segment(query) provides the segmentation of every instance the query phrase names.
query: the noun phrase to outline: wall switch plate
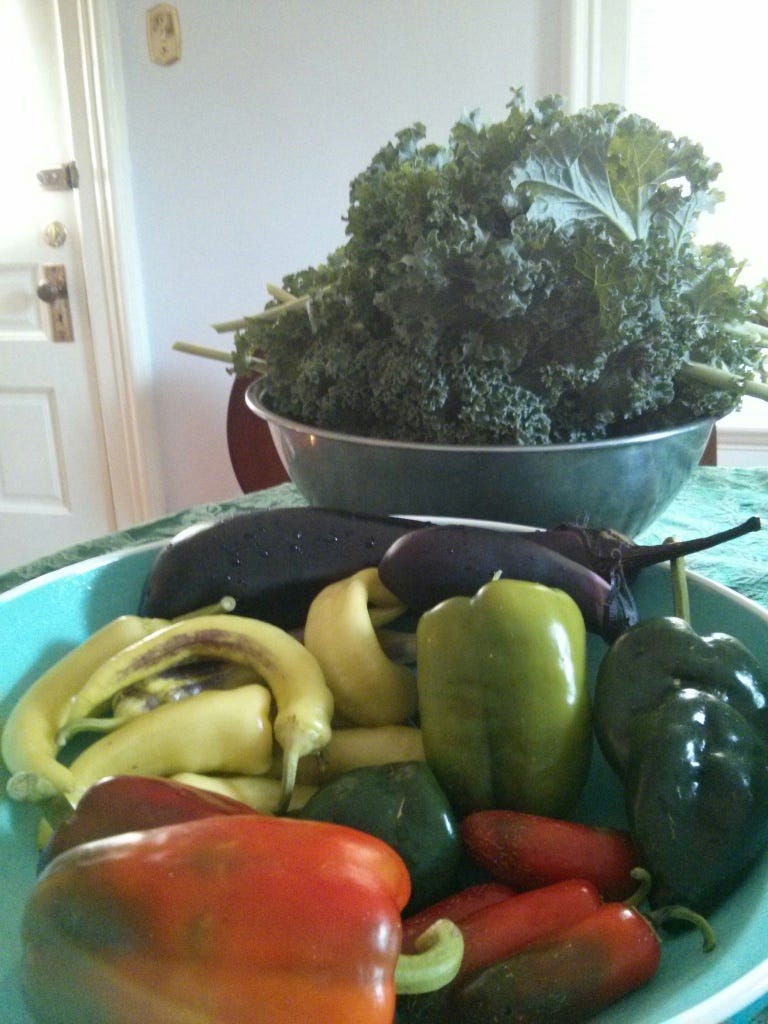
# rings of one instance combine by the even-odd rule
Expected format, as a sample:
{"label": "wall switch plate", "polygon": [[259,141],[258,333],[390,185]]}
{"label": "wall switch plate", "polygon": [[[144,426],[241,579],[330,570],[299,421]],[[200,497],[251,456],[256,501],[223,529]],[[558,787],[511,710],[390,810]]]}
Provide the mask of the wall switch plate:
{"label": "wall switch plate", "polygon": [[149,54],[152,61],[161,65],[171,64],[179,60],[181,56],[181,39],[179,18],[177,9],[170,3],[159,3],[148,9],[146,15],[147,35]]}

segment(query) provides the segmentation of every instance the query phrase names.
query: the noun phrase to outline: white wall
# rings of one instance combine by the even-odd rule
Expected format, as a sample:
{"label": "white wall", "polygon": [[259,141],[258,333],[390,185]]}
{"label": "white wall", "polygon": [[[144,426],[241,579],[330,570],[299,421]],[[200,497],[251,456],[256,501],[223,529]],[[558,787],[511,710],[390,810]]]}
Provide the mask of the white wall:
{"label": "white wall", "polygon": [[130,212],[136,227],[140,295],[127,296],[145,322],[151,349],[166,508],[170,511],[239,494],[226,450],[225,415],[231,380],[222,364],[173,353],[170,345],[178,339],[228,348],[231,337],[220,338],[208,325],[258,311],[265,302],[264,284],[321,260],[343,241],[348,184],[397,130],[422,120],[434,142],[444,142],[450,127],[464,110],[478,108],[489,120],[503,117],[511,88],[524,85],[529,103],[548,93],[567,91],[566,0],[176,0],[182,35],[182,60],[165,68],[151,63],[146,48],[145,14],[151,0],[109,0],[124,101],[126,152],[131,171]]}

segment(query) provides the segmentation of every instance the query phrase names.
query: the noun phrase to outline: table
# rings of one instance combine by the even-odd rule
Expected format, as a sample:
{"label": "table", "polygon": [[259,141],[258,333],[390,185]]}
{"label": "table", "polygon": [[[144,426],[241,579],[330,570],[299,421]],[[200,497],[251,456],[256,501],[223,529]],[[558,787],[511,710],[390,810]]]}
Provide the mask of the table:
{"label": "table", "polygon": [[[671,536],[681,539],[707,534],[736,525],[751,516],[759,516],[768,528],[768,468],[750,469],[700,466],[661,517],[636,540],[642,543],[657,543]],[[293,484],[285,483],[218,503],[201,505],[65,549],[0,575],[0,593],[43,574],[84,559],[128,547],[169,538],[185,527],[249,509],[302,506],[307,504]],[[687,566],[768,607],[768,533],[759,531],[686,559]]]}

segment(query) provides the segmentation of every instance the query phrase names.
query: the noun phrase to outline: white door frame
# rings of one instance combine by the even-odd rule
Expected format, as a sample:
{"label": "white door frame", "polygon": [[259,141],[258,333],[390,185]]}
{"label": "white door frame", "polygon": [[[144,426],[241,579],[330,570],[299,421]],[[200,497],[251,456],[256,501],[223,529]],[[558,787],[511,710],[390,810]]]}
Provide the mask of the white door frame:
{"label": "white door frame", "polygon": [[152,400],[151,358],[143,316],[137,248],[132,230],[131,199],[119,57],[109,0],[56,0],[61,27],[63,55],[71,112],[74,151],[79,171],[79,199],[85,281],[101,414],[116,527],[121,529],[164,514]]}
{"label": "white door frame", "polygon": [[569,0],[565,13],[568,20],[564,36],[567,52],[563,58],[567,69],[567,92],[568,108],[573,111],[598,103],[613,101],[622,104],[625,99],[628,56],[631,0]]}

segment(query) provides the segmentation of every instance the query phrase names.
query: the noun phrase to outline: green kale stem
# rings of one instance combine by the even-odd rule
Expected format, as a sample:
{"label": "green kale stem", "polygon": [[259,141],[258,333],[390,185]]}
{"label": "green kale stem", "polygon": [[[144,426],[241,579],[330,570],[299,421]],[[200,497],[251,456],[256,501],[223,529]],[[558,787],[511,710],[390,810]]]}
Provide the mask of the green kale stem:
{"label": "green kale stem", "polygon": [[688,361],[683,366],[679,372],[689,380],[716,388],[726,389],[737,387],[743,394],[768,401],[768,384],[754,379],[743,381],[735,375],[728,371],[704,364]]}
{"label": "green kale stem", "polygon": [[[717,388],[727,388],[740,385],[743,394],[768,401],[768,384],[755,380],[749,380],[742,383],[733,373],[704,364],[689,361],[684,364],[680,373],[690,380]],[[183,341],[176,341],[172,347],[174,351],[222,362],[233,365],[233,353]],[[228,325],[224,324],[214,325],[214,329],[221,332],[238,330],[245,326],[246,321],[238,321]],[[251,361],[254,371],[266,373],[267,367],[266,360],[253,356]],[[288,307],[286,306],[272,307],[278,314]]]}
{"label": "green kale stem", "polygon": [[233,360],[232,354],[229,352],[182,341],[177,341],[172,346],[173,350],[188,354],[232,364]]}
{"label": "green kale stem", "polygon": [[[729,371],[693,361],[687,361],[681,368],[681,374],[689,380],[715,388],[739,388],[743,394],[768,401],[768,384],[756,379],[743,381]],[[307,294],[296,297],[282,288],[273,284],[267,284],[267,292],[279,303],[247,318],[213,324],[213,329],[218,333],[230,333],[245,330],[251,321],[274,321],[289,312],[305,310],[312,297]],[[230,353],[178,340],[173,346],[174,350],[232,364],[234,356]],[[768,327],[751,321],[741,324],[729,324],[730,332],[743,337],[749,337],[757,342],[768,341]],[[258,371],[267,372],[266,361],[253,356],[252,362]]]}
{"label": "green kale stem", "polygon": [[768,327],[754,321],[746,321],[742,323],[731,323],[726,326],[730,333],[736,336],[750,339],[759,343],[764,343],[768,342]]}
{"label": "green kale stem", "polygon": [[312,296],[307,294],[296,297],[278,286],[267,284],[267,291],[279,304],[265,309],[260,312],[246,318],[213,324],[213,329],[218,333],[229,333],[244,330],[253,321],[273,321],[278,319],[289,312],[306,310]]}

